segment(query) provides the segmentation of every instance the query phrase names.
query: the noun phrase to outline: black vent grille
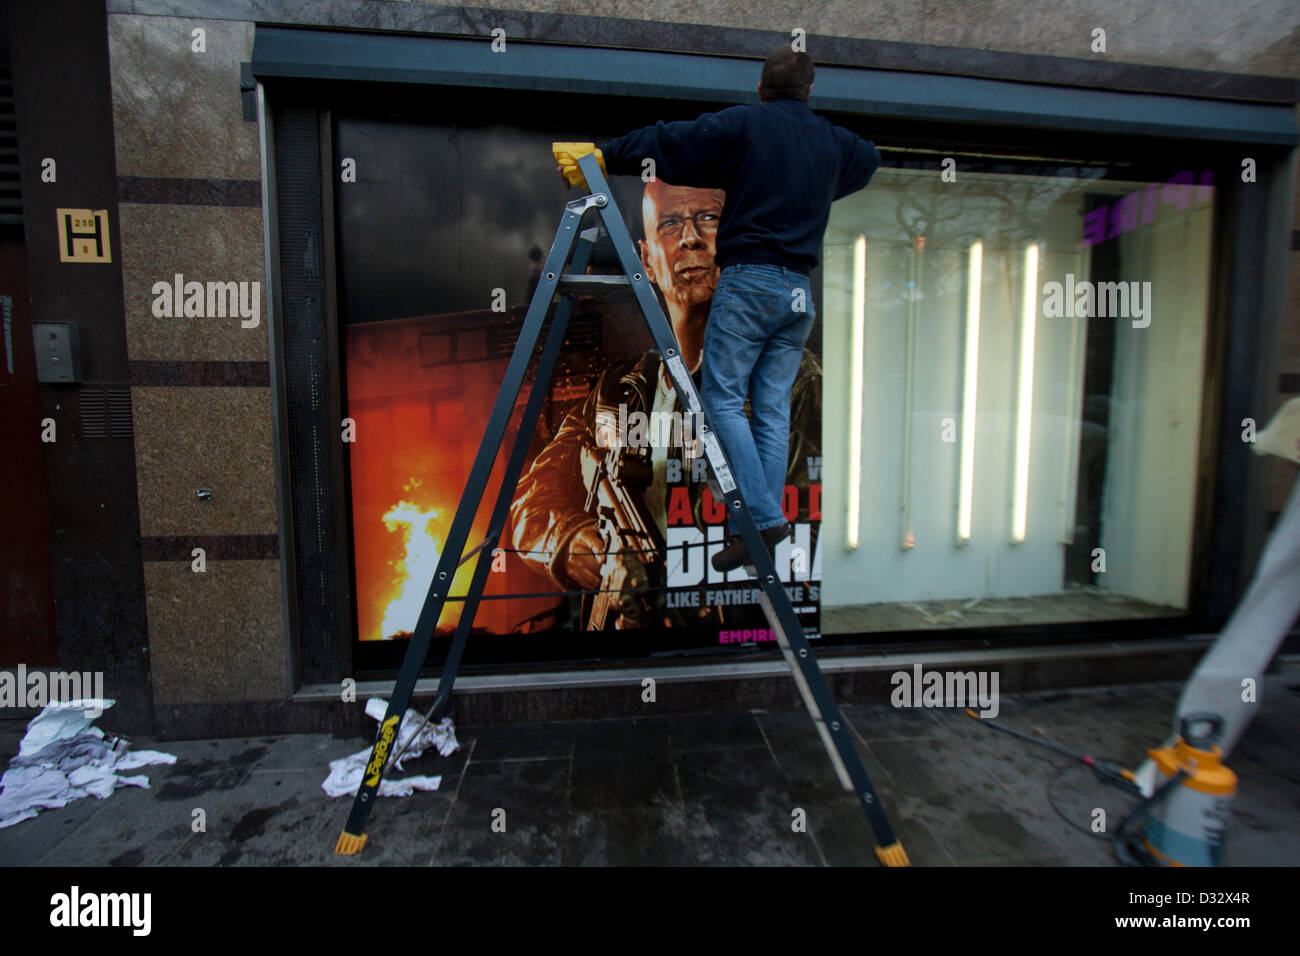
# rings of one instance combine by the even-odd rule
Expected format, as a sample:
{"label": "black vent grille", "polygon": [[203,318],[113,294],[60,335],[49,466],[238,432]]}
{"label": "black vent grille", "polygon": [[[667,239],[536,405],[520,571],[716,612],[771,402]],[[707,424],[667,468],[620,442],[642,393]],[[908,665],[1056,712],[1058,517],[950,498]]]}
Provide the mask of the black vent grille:
{"label": "black vent grille", "polygon": [[304,680],[336,680],[343,676],[333,641],[340,627],[337,599],[337,547],[332,503],[330,442],[339,440],[338,422],[329,421],[330,402],[324,304],[325,291],[318,118],[314,111],[287,109],[278,113],[275,122],[275,152],[279,231],[279,258],[283,315],[283,340],[289,464],[302,676]]}
{"label": "black vent grille", "polygon": [[93,385],[85,385],[79,390],[82,438],[89,440],[102,440],[121,441],[130,440],[133,435],[131,399],[129,386],[120,385],[97,386]]}
{"label": "black vent grille", "polygon": [[21,227],[23,223],[21,183],[14,106],[14,93],[11,72],[7,64],[0,68],[0,226]]}

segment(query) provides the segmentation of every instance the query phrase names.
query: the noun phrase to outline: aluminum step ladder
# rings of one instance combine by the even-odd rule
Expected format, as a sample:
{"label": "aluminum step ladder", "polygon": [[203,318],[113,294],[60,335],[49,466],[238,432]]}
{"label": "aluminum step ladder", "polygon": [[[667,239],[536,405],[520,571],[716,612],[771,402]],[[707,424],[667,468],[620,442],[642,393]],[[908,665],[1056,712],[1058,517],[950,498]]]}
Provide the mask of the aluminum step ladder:
{"label": "aluminum step ladder", "polygon": [[[850,730],[828,688],[791,603],[741,493],[650,282],[642,272],[640,260],[595,154],[589,153],[577,161],[590,193],[567,204],[545,262],[409,645],[346,824],[334,852],[349,856],[362,850],[368,837],[364,829],[392,750],[458,566],[476,558],[475,569],[444,666],[428,721],[439,722],[447,711],[456,675],[523,465],[530,437],[535,430],[577,294],[594,289],[626,288],[631,291],[647,323],[683,407],[694,413],[699,441],[725,505],[751,556],[762,607],[843,788],[856,794],[877,839],[876,856],[887,866],[910,865],[854,746]],[[557,292],[561,293],[483,541],[466,555],[465,546],[529,365]],[[623,275],[585,275],[599,228],[579,229],[586,212],[594,209],[617,253]],[[555,144],[557,160],[564,144]]]}

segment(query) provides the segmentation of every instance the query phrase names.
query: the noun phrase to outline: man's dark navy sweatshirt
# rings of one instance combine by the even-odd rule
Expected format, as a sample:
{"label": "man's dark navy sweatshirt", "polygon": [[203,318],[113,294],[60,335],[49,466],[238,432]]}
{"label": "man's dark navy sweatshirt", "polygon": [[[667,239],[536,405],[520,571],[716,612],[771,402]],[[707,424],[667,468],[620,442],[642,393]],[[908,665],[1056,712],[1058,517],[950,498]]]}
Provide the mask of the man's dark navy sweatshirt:
{"label": "man's dark navy sweatshirt", "polygon": [[882,160],[873,143],[814,114],[803,100],[780,99],[756,105],[741,105],[706,114],[693,121],[660,122],[607,142],[601,148],[609,174],[641,174],[645,157],[654,159],[656,177],[671,185],[722,188],[726,193],[716,244],[717,266],[758,263],[781,265],[805,273],[816,267],[832,201],[865,187]]}

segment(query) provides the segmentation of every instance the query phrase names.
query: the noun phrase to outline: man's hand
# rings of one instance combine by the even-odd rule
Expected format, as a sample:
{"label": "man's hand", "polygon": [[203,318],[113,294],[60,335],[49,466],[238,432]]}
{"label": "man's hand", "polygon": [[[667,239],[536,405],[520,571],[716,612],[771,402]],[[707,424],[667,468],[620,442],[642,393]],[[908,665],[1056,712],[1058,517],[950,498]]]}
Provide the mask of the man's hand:
{"label": "man's hand", "polygon": [[570,544],[566,568],[570,577],[584,588],[592,591],[607,587],[618,593],[607,596],[614,602],[608,613],[615,615],[614,628],[618,630],[651,626],[654,622],[646,619],[645,596],[643,590],[650,582],[644,565],[635,555],[627,553],[606,554],[606,544],[593,527],[584,529],[574,536]]}
{"label": "man's hand", "polygon": [[600,589],[602,580],[601,569],[604,559],[604,543],[594,524],[584,528],[574,536],[569,546],[566,568],[569,576],[583,588],[589,590]]}

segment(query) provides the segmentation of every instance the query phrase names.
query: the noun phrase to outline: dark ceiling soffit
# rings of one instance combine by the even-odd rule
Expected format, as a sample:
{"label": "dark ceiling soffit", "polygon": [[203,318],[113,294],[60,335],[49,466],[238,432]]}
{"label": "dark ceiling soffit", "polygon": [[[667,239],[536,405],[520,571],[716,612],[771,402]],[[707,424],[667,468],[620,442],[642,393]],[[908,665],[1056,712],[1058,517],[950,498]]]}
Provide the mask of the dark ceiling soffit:
{"label": "dark ceiling soffit", "polygon": [[[263,27],[256,32],[251,71],[257,78],[305,78],[518,89],[726,102],[756,102],[756,63],[740,58],[514,42],[505,53],[493,53],[489,42],[442,37],[404,36]],[[998,80],[825,66],[819,68],[811,105],[816,109],[892,117],[1147,136],[1291,146],[1300,141],[1295,115],[1289,107],[1039,85]]]}
{"label": "dark ceiling soffit", "polygon": [[[790,42],[790,34],[773,31],[684,23],[669,23],[574,14],[523,11],[412,2],[397,3],[354,0],[303,3],[269,0],[107,0],[108,12],[252,21],[309,27],[435,34],[490,39],[492,28],[501,27],[512,40],[763,59],[774,46]],[[1300,102],[1300,79],[1116,62],[1104,55],[1088,58],[1005,52],[906,42],[810,35],[806,39],[819,67],[825,65],[984,78],[1070,87],[1283,104]]]}

